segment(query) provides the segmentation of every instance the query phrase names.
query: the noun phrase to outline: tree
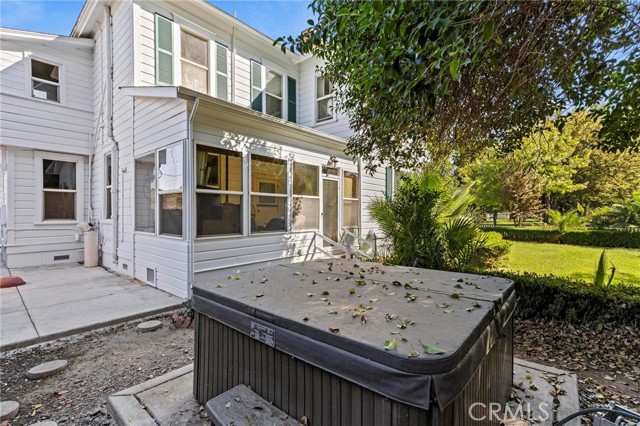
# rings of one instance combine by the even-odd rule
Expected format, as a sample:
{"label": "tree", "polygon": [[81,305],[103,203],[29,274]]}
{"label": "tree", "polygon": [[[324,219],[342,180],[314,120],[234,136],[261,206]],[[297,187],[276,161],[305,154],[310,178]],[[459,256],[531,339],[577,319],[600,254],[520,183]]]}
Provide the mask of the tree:
{"label": "tree", "polygon": [[558,196],[577,191],[584,188],[585,184],[576,181],[575,177],[579,170],[586,168],[589,164],[590,149],[596,144],[597,133],[600,128],[600,124],[585,112],[574,112],[561,124],[557,118],[547,118],[544,126],[523,139],[521,147],[513,153],[522,159],[530,168],[535,169],[541,180],[541,188],[547,210],[555,208]]}
{"label": "tree", "polygon": [[467,164],[459,170],[461,179],[467,184],[474,183],[473,190],[475,197],[475,203],[479,206],[487,208],[493,215],[493,225],[497,226],[497,213],[508,209],[509,205],[509,198],[501,180],[505,166],[503,158],[498,157],[495,149],[489,148],[473,161]]}
{"label": "tree", "polygon": [[540,178],[535,171],[531,169],[519,158],[513,155],[509,155],[504,160],[505,166],[499,176],[500,181],[507,195],[510,214],[512,219],[517,226],[521,225],[524,219],[537,217],[542,210],[542,206],[540,201],[541,193],[541,187]]}
{"label": "tree", "polygon": [[595,207],[607,205],[614,203],[623,203],[633,199],[633,192],[640,188],[640,154],[628,150],[621,152],[607,152],[597,149],[591,152],[588,165],[578,170],[574,178],[575,182],[579,184],[581,188],[567,197],[582,206],[584,213],[588,215],[590,210]]}
{"label": "tree", "polygon": [[385,2],[381,1],[313,0],[310,7],[317,16],[317,22],[309,21],[311,28],[296,38],[289,36],[276,40],[283,48],[311,53],[327,61],[321,72],[333,82],[337,92],[336,107],[347,112],[354,132],[348,143],[348,153],[362,157],[369,171],[386,160],[397,166],[410,165],[416,154],[428,152],[431,157],[447,156],[456,151],[462,159],[470,158],[489,144],[499,143],[504,147],[515,147],[535,124],[541,122],[558,110],[595,105],[604,106],[593,114],[608,115],[608,122],[617,123],[606,136],[618,143],[611,146],[633,145],[638,150],[638,139],[622,139],[621,130],[628,130],[622,136],[638,135],[640,120],[634,120],[640,96],[630,96],[628,82],[638,82],[638,50],[640,5],[632,1],[617,0],[549,2],[545,1],[511,2],[464,0],[454,2],[438,1]]}

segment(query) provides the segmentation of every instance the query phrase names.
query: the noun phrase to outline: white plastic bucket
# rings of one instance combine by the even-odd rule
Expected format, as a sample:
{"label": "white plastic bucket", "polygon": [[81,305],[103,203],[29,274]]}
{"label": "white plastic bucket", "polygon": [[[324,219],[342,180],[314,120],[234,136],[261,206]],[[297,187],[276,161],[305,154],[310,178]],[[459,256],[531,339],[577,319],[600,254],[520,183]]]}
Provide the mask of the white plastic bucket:
{"label": "white plastic bucket", "polygon": [[84,267],[94,267],[98,266],[98,234],[95,230],[84,232]]}

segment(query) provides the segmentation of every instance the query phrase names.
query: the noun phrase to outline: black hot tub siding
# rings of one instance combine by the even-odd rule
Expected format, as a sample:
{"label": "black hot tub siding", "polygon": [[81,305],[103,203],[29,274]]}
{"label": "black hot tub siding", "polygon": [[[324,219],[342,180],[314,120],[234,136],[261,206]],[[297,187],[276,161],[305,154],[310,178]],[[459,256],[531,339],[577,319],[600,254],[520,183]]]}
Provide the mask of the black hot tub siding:
{"label": "black hot tub siding", "polygon": [[[463,401],[505,401],[510,392],[512,368],[512,326],[511,317],[515,304],[512,286],[503,280],[480,286],[464,288],[463,303],[469,303],[467,299],[480,300],[485,308],[472,317],[465,312],[461,318],[477,322],[466,336],[455,336],[455,349],[444,355],[410,358],[398,351],[386,351],[368,342],[329,332],[322,324],[310,324],[300,319],[301,305],[311,299],[294,300],[300,289],[288,289],[289,301],[265,302],[262,297],[242,300],[255,293],[255,289],[278,285],[273,277],[279,275],[273,269],[242,277],[239,281],[249,280],[244,285],[233,280],[224,283],[225,287],[194,288],[193,304],[196,311],[196,356],[194,392],[199,401],[204,402],[240,383],[251,386],[257,393],[297,418],[318,409],[318,404],[325,403],[315,419],[324,418],[326,409],[335,417],[353,416],[352,411],[364,413],[369,401],[362,398],[372,392],[374,399],[383,399],[371,407],[374,413],[388,405],[395,419],[406,419],[404,412],[424,417],[434,401],[440,407],[428,415],[438,417],[446,413],[459,419],[454,424],[464,424]],[[442,288],[434,285],[415,285],[411,291],[424,291],[419,297],[450,296],[454,276],[444,273],[447,280]],[[273,347],[249,337],[252,322],[275,331]],[[321,270],[324,264],[312,262],[297,268],[279,267],[279,271],[290,276],[294,270]],[[405,282],[414,271],[408,268],[394,268],[393,278]],[[355,392],[349,399],[356,399],[362,408],[346,409],[347,388]],[[280,303],[296,303],[297,309],[283,313],[275,307]],[[348,284],[331,282],[330,295]],[[263,273],[270,277],[268,283],[255,287]],[[390,275],[378,277],[378,286],[392,279]],[[352,267],[353,262],[340,262],[333,268]],[[351,422],[317,422],[312,424],[360,424]],[[453,315],[445,317],[447,321],[462,320]],[[478,276],[464,276],[466,280],[480,280]],[[434,327],[447,327],[445,320]],[[371,332],[380,334],[380,330],[371,327]],[[326,282],[317,288],[328,288]],[[414,309],[419,305],[407,304]],[[337,403],[341,408],[331,408]]]}

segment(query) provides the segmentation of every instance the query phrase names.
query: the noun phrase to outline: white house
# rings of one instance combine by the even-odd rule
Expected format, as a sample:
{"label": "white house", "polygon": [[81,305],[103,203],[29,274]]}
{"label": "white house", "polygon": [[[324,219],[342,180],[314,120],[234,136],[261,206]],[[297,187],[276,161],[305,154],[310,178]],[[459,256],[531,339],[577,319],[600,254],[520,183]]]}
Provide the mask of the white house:
{"label": "white house", "polygon": [[179,296],[188,297],[191,284],[239,269],[268,265],[272,262],[297,261],[329,251],[327,239],[337,242],[348,232],[364,236],[375,230],[366,208],[368,200],[390,191],[391,173],[383,169],[371,176],[363,172],[358,160],[344,155],[345,140],[350,134],[347,118],[333,112],[332,84],[317,74],[318,59],[280,51],[269,38],[205,1],[89,0],[84,6],[70,37],[3,29],[0,33],[0,171],[3,180],[0,195],[3,257],[9,267],[81,261],[83,255],[75,224],[88,220],[98,228],[101,265]]}

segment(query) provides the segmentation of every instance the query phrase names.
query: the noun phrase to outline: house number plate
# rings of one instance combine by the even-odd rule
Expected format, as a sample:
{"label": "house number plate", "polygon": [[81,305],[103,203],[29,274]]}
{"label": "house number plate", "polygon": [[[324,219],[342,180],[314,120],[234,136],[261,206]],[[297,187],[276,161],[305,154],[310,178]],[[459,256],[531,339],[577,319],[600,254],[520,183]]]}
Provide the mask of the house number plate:
{"label": "house number plate", "polygon": [[272,347],[275,347],[275,330],[254,322],[252,320],[250,327],[250,336],[255,339],[264,343]]}

